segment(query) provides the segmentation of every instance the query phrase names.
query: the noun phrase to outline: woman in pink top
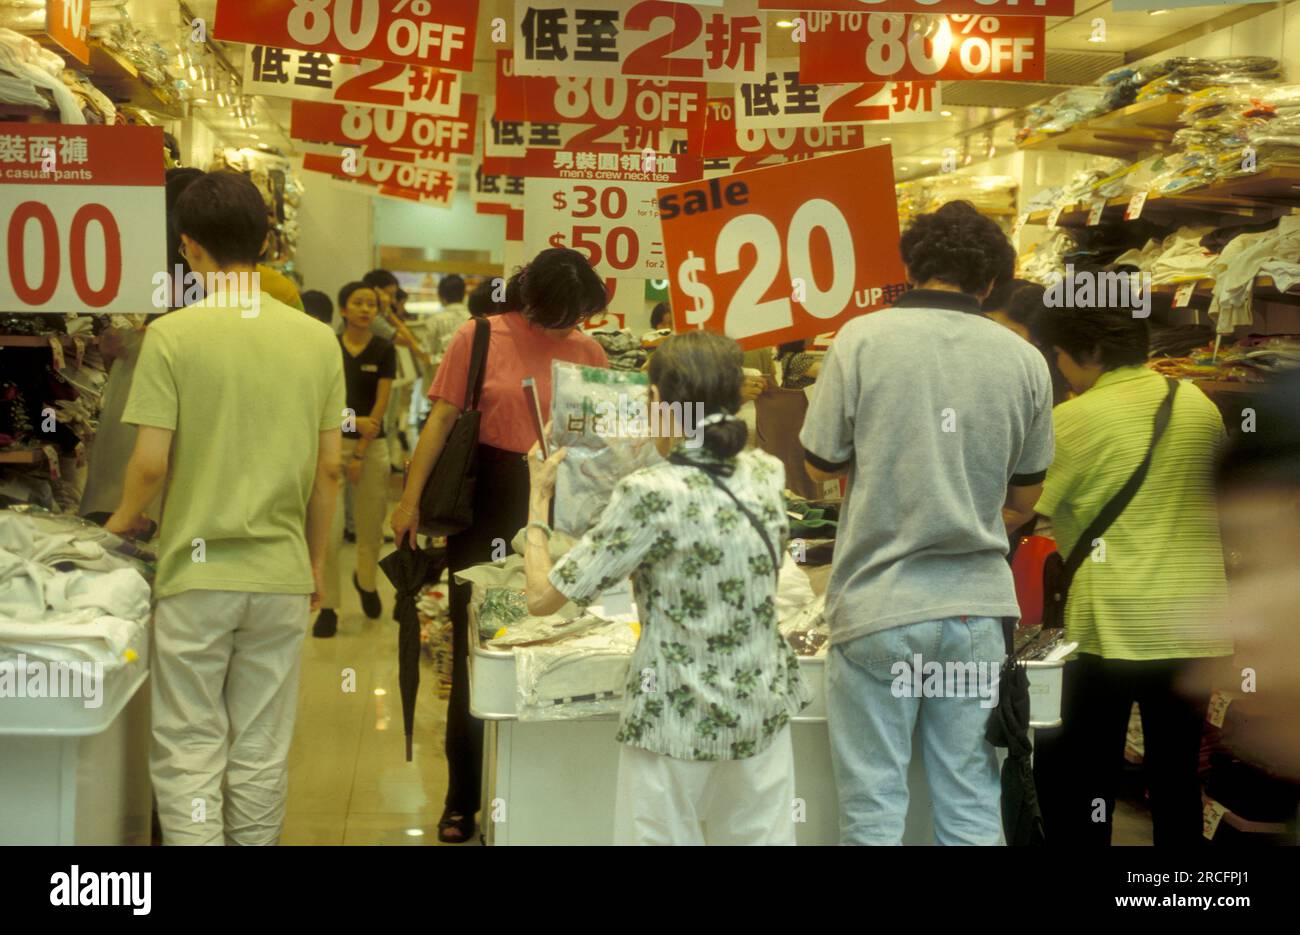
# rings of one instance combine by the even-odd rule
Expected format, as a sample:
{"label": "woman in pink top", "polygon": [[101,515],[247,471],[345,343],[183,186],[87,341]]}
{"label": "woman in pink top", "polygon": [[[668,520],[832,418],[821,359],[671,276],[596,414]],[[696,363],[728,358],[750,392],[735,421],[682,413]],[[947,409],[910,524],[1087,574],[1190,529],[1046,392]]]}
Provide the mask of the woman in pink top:
{"label": "woman in pink top", "polygon": [[[524,377],[534,377],[543,414],[549,411],[551,400],[551,363],[558,360],[599,367],[609,366],[602,346],[576,329],[581,323],[607,307],[606,286],[580,253],[566,248],[542,250],[517,276],[523,309],[489,317],[490,335],[480,406],[481,417],[473,526],[467,531],[447,538],[448,565],[451,574],[493,558],[494,541],[509,542],[528,519],[529,477],[525,456],[536,439],[521,384]],[[471,587],[453,583],[450,610],[453,627],[453,667],[445,746],[450,781],[438,833],[440,841],[458,843],[470,839],[479,807],[483,724],[469,714],[467,611]],[[473,318],[453,334],[429,394],[434,404],[413,455],[402,497],[393,514],[392,527],[399,545],[406,536],[415,546],[420,495],[459,412],[463,409],[475,326]]]}

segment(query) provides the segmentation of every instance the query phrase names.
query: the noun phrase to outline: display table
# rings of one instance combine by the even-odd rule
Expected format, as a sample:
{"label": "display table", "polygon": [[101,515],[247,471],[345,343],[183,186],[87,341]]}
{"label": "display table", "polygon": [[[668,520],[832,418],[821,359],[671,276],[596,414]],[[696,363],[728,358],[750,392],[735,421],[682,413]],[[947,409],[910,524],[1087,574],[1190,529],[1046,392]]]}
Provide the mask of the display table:
{"label": "display table", "polygon": [[152,803],[148,769],[150,730],[149,692],[144,689],[148,674],[148,648],[142,637],[135,661],[105,673],[102,706],[87,709],[79,698],[5,698],[0,707],[0,845],[146,845],[150,844]]}
{"label": "display table", "polygon": [[[489,649],[480,644],[474,614],[470,614],[470,713],[485,721],[482,813],[480,819],[486,843],[501,845],[611,845],[619,743],[615,742],[616,716],[552,721],[520,721],[516,715],[514,651]],[[802,820],[797,823],[796,839],[800,845],[838,844],[838,808],[831,766],[825,704],[825,657],[800,657],[801,670],[813,694],[813,701],[791,724],[796,774],[796,798],[802,801]],[[932,838],[928,791],[919,757],[914,757],[909,778],[910,804],[903,842],[928,845]]]}

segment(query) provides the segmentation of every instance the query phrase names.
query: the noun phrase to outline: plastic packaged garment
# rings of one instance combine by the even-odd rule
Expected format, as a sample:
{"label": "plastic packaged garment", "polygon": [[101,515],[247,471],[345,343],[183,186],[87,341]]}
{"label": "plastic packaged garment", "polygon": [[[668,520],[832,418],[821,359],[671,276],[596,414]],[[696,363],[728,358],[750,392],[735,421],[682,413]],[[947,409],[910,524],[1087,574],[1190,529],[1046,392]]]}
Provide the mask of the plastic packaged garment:
{"label": "plastic packaged garment", "polygon": [[1260,275],[1272,276],[1280,289],[1284,290],[1300,281],[1300,215],[1283,216],[1274,230],[1243,234],[1229,241],[1210,269],[1215,282],[1214,293],[1208,313],[1216,320],[1216,331],[1221,334],[1229,333],[1239,326],[1252,324],[1253,318],[1252,303],[1255,278]]}
{"label": "plastic packaged garment", "polygon": [[639,628],[636,624],[606,623],[587,632],[558,642],[515,648],[517,714],[522,721],[579,719],[620,713],[630,661],[639,636]]}
{"label": "plastic packaged garment", "polygon": [[825,602],[825,595],[821,595],[808,602],[796,611],[782,618],[778,624],[778,630],[790,645],[797,655],[805,656],[825,655],[829,645],[830,627],[824,618]]}
{"label": "plastic packaged garment", "polygon": [[1100,87],[1086,86],[1069,89],[1054,96],[1044,103],[1032,106],[1028,110],[1026,126],[1020,131],[1020,138],[1041,134],[1052,134],[1059,133],[1084,120],[1105,111],[1106,90]]}
{"label": "plastic packaged garment", "polygon": [[[610,370],[556,361],[552,365],[551,445],[569,449],[558,470],[554,505],[554,528],[577,538],[598,520],[617,482],[626,475],[661,460],[650,434],[671,431],[671,426],[662,424],[658,413],[649,408],[649,379],[645,373]],[[683,419],[693,426],[692,412]]]}

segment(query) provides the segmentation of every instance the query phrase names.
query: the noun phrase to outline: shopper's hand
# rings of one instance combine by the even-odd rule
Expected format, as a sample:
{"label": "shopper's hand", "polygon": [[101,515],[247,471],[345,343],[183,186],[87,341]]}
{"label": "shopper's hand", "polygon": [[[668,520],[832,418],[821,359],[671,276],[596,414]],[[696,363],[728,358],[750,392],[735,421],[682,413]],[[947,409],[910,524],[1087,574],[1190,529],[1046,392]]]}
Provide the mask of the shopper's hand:
{"label": "shopper's hand", "polygon": [[559,464],[567,454],[567,448],[560,448],[553,452],[550,457],[543,460],[541,456],[540,443],[535,443],[527,456],[532,496],[537,499],[550,500],[554,492]]}
{"label": "shopper's hand", "polygon": [[373,439],[377,438],[381,428],[380,421],[372,417],[359,417],[356,421],[358,434],[367,439]]}
{"label": "shopper's hand", "polygon": [[315,612],[320,608],[321,600],[321,596],[323,592],[323,573],[321,568],[313,562],[312,567],[314,590],[309,599],[309,612]]}
{"label": "shopper's hand", "polygon": [[742,402],[751,402],[757,399],[767,388],[767,381],[766,377],[745,375],[742,382],[741,393]]}
{"label": "shopper's hand", "polygon": [[418,548],[417,540],[419,525],[419,512],[418,505],[409,508],[400,502],[394,508],[390,524],[394,534],[395,546],[399,548],[403,547],[404,540],[409,540],[409,546],[413,549]]}
{"label": "shopper's hand", "polygon": [[362,471],[363,463],[362,459],[354,457],[348,460],[345,470],[347,482],[354,486],[358,485],[360,481]]}

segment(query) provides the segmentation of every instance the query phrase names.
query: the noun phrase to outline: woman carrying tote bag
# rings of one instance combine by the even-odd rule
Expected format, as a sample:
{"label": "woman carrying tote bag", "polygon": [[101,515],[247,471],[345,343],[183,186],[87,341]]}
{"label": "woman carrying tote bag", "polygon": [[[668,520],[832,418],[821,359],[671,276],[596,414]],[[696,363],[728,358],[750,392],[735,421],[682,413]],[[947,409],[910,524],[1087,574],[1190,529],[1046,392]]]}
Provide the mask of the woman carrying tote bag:
{"label": "woman carrying tote bag", "polygon": [[[604,368],[608,361],[599,343],[577,331],[579,324],[607,307],[605,284],[579,252],[557,247],[543,251],[517,275],[524,308],[489,318],[490,329],[479,405],[479,425],[470,526],[447,537],[449,575],[493,558],[494,543],[508,543],[527,522],[529,478],[525,455],[536,439],[522,384],[523,377],[534,377],[542,411],[550,409],[552,361],[557,360]],[[452,686],[448,701],[445,750],[448,768],[448,789],[438,839],[446,843],[461,843],[471,838],[480,801],[483,724],[469,714],[468,655],[469,586],[453,583],[450,606],[453,634]],[[420,506],[423,491],[463,410],[467,408],[467,388],[477,319],[470,320],[455,333],[442,360],[429,395],[434,405],[414,451],[403,494],[393,513],[392,528],[399,547],[407,540],[413,547],[421,525]]]}

